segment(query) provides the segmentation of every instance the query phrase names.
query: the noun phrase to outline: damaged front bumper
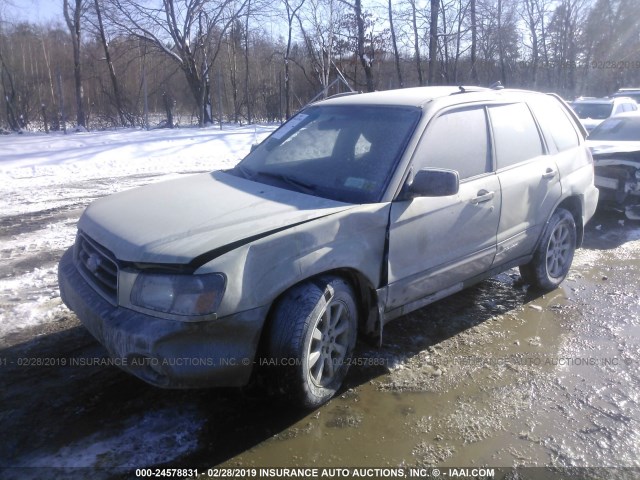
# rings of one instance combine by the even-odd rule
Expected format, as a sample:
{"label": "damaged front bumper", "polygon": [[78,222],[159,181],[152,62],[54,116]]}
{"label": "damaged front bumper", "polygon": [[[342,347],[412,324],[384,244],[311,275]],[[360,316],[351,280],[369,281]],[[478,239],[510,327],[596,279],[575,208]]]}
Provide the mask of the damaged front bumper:
{"label": "damaged front bumper", "polygon": [[636,220],[640,220],[640,162],[625,160],[620,160],[607,159],[607,160],[595,160],[595,178],[594,182],[600,191],[600,202],[609,206],[624,211],[628,218]]}
{"label": "damaged front bumper", "polygon": [[199,322],[184,322],[159,318],[112,305],[94,290],[80,274],[73,261],[73,248],[69,248],[60,261],[58,275],[62,300],[74,312],[89,331],[107,350],[117,366],[153,385],[168,388],[189,388],[243,386],[249,382],[262,328],[268,307],[257,308],[214,320]]}

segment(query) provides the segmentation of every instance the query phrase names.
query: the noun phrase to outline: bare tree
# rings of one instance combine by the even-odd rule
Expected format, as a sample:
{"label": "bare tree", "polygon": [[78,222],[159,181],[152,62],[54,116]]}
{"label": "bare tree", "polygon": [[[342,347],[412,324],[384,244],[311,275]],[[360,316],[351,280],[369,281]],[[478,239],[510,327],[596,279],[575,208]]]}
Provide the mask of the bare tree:
{"label": "bare tree", "polygon": [[471,65],[471,79],[474,84],[478,85],[478,75],[476,62],[477,62],[476,54],[477,48],[477,30],[476,7],[476,0],[470,0],[470,8],[471,30],[471,50],[470,57]]}
{"label": "bare tree", "polygon": [[102,0],[94,0],[94,5],[97,24],[95,25],[100,38],[104,53],[104,58],[107,65],[112,86],[113,92],[113,98],[120,121],[122,126],[133,125],[132,120],[125,115],[127,115],[124,109],[122,97],[110,51],[109,44],[105,30],[102,11],[103,11]]}
{"label": "bare tree", "polygon": [[365,52],[365,22],[363,9],[361,0],[356,0],[352,3],[345,0],[340,1],[352,9],[354,14],[356,25],[356,47],[357,55],[365,73],[365,78],[368,92],[374,91],[373,73],[371,66],[374,59]]}
{"label": "bare tree", "polygon": [[531,42],[531,72],[534,88],[537,86],[537,82],[539,58],[539,50],[538,29],[541,19],[537,14],[537,0],[522,0],[523,2],[524,11],[520,14],[528,30]]}
{"label": "bare tree", "polygon": [[[210,85],[209,75],[214,62],[218,56],[222,43],[222,39],[228,29],[247,5],[248,0],[237,2],[230,0],[162,0],[162,5],[154,8],[139,0],[111,0],[115,9],[112,15],[112,21],[128,34],[134,35],[165,54],[180,66],[198,107],[200,125],[212,123]],[[170,37],[171,43],[167,42]]]}
{"label": "bare tree", "polygon": [[434,83],[437,58],[436,59],[438,43],[438,24],[439,0],[430,0],[430,16],[429,39],[429,55],[428,78],[428,85],[433,85]]}
{"label": "bare tree", "polygon": [[[308,0],[305,5],[304,25],[301,26],[309,54],[309,60],[322,89],[322,95],[325,99],[332,85],[339,82],[347,83],[341,72],[335,63],[336,52],[342,25],[344,21],[344,11],[345,5],[338,0]],[[336,78],[331,82],[332,72]]]}
{"label": "bare tree", "polygon": [[555,69],[556,76],[555,87],[564,94],[575,91],[576,82],[576,72],[578,52],[577,42],[579,29],[582,24],[585,13],[585,0],[562,0],[556,7],[551,18],[548,30],[548,36],[546,40],[554,62],[559,68]]}
{"label": "bare tree", "polygon": [[247,8],[245,16],[244,33],[244,59],[245,65],[244,88],[244,93],[247,111],[247,121],[250,125],[252,122],[252,103],[249,86],[250,84],[250,48],[249,50],[250,40],[249,21],[252,12],[251,10],[252,4],[251,0],[248,0],[247,4]]}
{"label": "bare tree", "polygon": [[414,56],[415,58],[418,77],[418,81],[419,85],[423,85],[423,75],[421,62],[420,43],[420,36],[418,31],[417,20],[417,15],[416,0],[410,0],[411,12],[412,33],[413,37]]}
{"label": "bare tree", "polygon": [[287,119],[291,116],[290,100],[291,92],[290,63],[291,50],[293,35],[293,23],[298,17],[298,13],[304,4],[306,0],[299,0],[295,3],[290,0],[282,0],[286,9],[287,23],[287,40],[286,51],[284,57],[284,80],[285,102],[285,115]]}
{"label": "bare tree", "polygon": [[75,91],[76,115],[76,122],[78,127],[86,128],[86,119],[84,107],[84,94],[82,82],[81,42],[81,23],[87,8],[86,3],[82,0],[71,0],[74,3],[70,5],[70,0],[64,0],[63,1],[63,11],[65,20],[71,36],[71,41],[73,48]]}
{"label": "bare tree", "polygon": [[398,49],[394,24],[392,4],[392,0],[388,0],[388,13],[392,45],[394,52],[394,57],[397,75],[400,88],[404,88],[404,84],[401,71],[400,64],[400,57]]}

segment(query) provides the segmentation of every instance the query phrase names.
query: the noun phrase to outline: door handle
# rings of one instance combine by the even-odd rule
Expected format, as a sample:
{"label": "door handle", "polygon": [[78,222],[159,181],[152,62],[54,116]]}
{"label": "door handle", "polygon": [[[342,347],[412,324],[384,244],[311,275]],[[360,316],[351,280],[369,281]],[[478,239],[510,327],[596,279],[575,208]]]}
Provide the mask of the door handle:
{"label": "door handle", "polygon": [[550,179],[555,177],[557,172],[557,171],[551,168],[547,168],[545,172],[542,176],[543,179]]}
{"label": "door handle", "polygon": [[478,192],[476,197],[475,197],[471,199],[471,203],[475,205],[485,202],[486,202],[494,198],[495,194],[494,190],[490,192],[488,191],[483,189]]}

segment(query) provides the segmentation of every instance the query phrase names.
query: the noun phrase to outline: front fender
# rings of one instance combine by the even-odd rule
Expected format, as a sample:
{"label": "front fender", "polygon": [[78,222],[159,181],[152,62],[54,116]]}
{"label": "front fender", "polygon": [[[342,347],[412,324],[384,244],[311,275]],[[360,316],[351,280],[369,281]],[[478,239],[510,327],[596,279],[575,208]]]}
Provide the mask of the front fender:
{"label": "front fender", "polygon": [[283,292],[301,281],[325,272],[338,269],[349,269],[357,271],[374,288],[380,287],[389,214],[389,203],[361,205],[287,229],[243,246],[212,260],[198,269],[197,273],[222,272],[227,276],[227,285],[223,300],[217,313],[221,316],[268,305]]}

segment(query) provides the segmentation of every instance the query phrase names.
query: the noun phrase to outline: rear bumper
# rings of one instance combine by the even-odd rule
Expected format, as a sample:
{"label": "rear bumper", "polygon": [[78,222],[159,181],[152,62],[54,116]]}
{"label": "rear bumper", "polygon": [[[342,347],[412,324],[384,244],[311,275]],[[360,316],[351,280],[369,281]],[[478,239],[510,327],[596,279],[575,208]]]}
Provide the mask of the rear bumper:
{"label": "rear bumper", "polygon": [[640,180],[638,174],[640,170],[640,163],[628,162],[622,161],[618,164],[610,160],[607,165],[598,165],[596,162],[595,171],[595,184],[600,190],[600,201],[601,205],[624,211],[628,218],[637,220],[640,214]]}
{"label": "rear bumper", "polygon": [[214,320],[201,322],[185,322],[162,319],[112,305],[102,298],[82,277],[73,262],[72,248],[63,255],[60,262],[58,275],[62,300],[77,316],[94,337],[107,349],[115,364],[124,370],[155,386],[170,388],[186,388],[242,386],[248,383],[253,369],[255,355],[268,307],[257,308]]}

